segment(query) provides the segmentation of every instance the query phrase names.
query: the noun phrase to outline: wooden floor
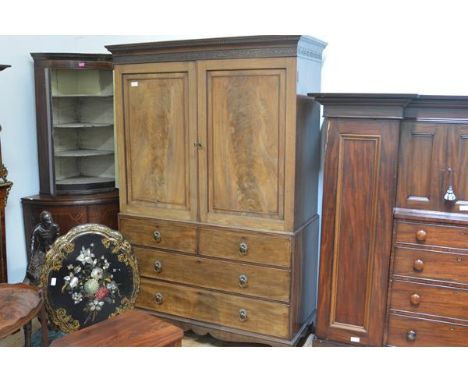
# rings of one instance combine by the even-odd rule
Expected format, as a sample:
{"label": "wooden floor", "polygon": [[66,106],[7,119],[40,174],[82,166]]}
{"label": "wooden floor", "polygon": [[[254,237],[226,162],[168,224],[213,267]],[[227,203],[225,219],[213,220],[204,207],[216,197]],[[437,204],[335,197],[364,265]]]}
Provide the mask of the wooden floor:
{"label": "wooden floor", "polygon": [[[247,346],[251,347],[258,346],[264,346],[258,344],[242,343],[242,344],[231,342],[226,342],[215,339],[210,336],[199,336],[191,332],[187,332],[182,341],[182,347],[243,347]],[[19,347],[23,346],[24,341],[23,330],[12,335],[0,340],[0,347]],[[312,346],[312,334],[306,340],[303,345],[304,347],[308,347]],[[33,332],[40,329],[40,325],[37,320],[33,320]]]}

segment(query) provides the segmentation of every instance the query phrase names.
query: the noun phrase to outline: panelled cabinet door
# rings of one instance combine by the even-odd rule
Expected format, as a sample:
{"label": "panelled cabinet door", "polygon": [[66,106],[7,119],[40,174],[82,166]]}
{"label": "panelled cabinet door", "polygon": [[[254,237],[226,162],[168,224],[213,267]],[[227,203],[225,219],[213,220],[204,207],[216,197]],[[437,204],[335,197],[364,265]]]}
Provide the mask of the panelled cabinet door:
{"label": "panelled cabinet door", "polygon": [[384,328],[389,260],[392,243],[392,227],[393,205],[396,188],[395,180],[398,150],[399,120],[389,120],[329,119],[326,123],[328,132],[324,190],[318,312],[316,333],[318,337],[334,341],[372,345],[382,345]]}
{"label": "panelled cabinet door", "polygon": [[446,189],[443,188],[445,173],[447,168],[446,147],[446,136],[447,126],[435,123],[413,122],[403,122],[402,127],[401,145],[400,152],[397,207],[433,210],[439,210],[443,209],[443,199]]}
{"label": "panelled cabinet door", "polygon": [[448,158],[447,163],[451,171],[451,175],[448,171],[444,179],[443,187],[443,192],[445,193],[449,185],[452,185],[454,193],[457,199],[456,203],[445,203],[446,209],[452,212],[457,212],[468,213],[468,125],[461,125],[457,126],[451,125],[448,129],[448,135],[447,139],[448,147]]}
{"label": "panelled cabinet door", "polygon": [[287,184],[294,184],[294,178],[290,181],[285,173],[288,169],[285,158],[294,143],[291,139],[291,133],[287,134],[287,125],[290,124],[292,108],[287,106],[288,97],[295,93],[295,66],[290,59],[251,59],[231,61],[226,60],[198,62],[199,109],[198,124],[200,145],[199,158],[200,194],[207,197],[200,200],[200,219],[205,222],[276,229],[284,229]]}
{"label": "panelled cabinet door", "polygon": [[157,216],[161,218],[195,220],[197,211],[196,194],[196,112],[195,65],[191,62],[185,63],[171,63],[117,66],[116,71],[116,101],[123,106],[115,108],[124,115],[117,116],[119,147],[124,149],[119,154],[119,159],[121,198],[121,211],[145,216]]}

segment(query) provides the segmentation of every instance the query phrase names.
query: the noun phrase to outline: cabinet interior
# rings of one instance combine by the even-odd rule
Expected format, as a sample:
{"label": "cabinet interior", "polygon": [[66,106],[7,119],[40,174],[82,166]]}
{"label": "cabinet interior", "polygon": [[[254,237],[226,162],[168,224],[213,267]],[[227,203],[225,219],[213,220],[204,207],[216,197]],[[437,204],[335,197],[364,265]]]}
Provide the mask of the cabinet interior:
{"label": "cabinet interior", "polygon": [[52,113],[54,149],[55,177],[57,190],[67,191],[78,190],[91,190],[115,187],[114,145],[113,80],[112,70],[101,70],[52,69],[51,73]]}

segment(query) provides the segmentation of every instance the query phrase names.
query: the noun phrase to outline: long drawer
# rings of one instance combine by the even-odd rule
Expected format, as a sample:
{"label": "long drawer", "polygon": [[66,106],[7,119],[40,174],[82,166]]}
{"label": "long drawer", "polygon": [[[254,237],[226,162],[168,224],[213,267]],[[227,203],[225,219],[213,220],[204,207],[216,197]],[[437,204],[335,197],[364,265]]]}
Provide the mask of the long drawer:
{"label": "long drawer", "polygon": [[464,319],[468,319],[468,290],[464,289],[442,286],[412,282],[393,281],[391,293],[391,309],[441,316],[445,316],[453,318]]}
{"label": "long drawer", "polygon": [[415,249],[399,248],[395,248],[395,255],[393,273],[394,275],[414,277],[428,279],[434,279],[452,282],[464,283],[468,283],[468,255]]}
{"label": "long drawer", "polygon": [[468,346],[468,326],[449,323],[435,320],[431,320],[390,314],[387,339],[387,344],[397,346]]}
{"label": "long drawer", "polygon": [[240,260],[248,262],[288,267],[291,265],[291,241],[290,237],[273,235],[271,234],[253,233],[245,231],[233,231],[221,229],[201,228],[200,233],[199,250],[200,254],[212,257]]}
{"label": "long drawer", "polygon": [[167,314],[211,323],[252,332],[284,338],[289,338],[289,306],[285,304],[269,302],[248,298],[233,296],[217,292],[203,290],[196,288],[177,285],[141,278],[140,290],[136,306]]}
{"label": "long drawer", "polygon": [[201,258],[197,256],[179,254],[138,247],[134,247],[134,252],[138,259],[140,272],[142,276],[183,283],[230,292],[287,302],[289,301],[290,281],[290,270],[277,269],[253,265],[242,264],[221,260]]}
{"label": "long drawer", "polygon": [[449,248],[456,248],[468,251],[468,228],[445,225],[436,225],[417,223],[399,222],[397,223],[396,238],[396,243],[417,244],[428,246],[435,246]]}
{"label": "long drawer", "polygon": [[119,229],[125,238],[133,244],[157,248],[173,250],[192,253],[196,253],[197,243],[197,232],[195,226],[181,224],[165,221],[149,219],[141,219],[125,217],[120,216],[119,221]]}

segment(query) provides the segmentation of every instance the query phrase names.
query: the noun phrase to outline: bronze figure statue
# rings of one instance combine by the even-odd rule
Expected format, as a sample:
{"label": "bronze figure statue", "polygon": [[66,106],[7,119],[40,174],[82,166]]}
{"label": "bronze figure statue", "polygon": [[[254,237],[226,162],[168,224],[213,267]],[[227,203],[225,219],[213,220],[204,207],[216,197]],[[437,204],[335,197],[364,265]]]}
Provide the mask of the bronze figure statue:
{"label": "bronze figure statue", "polygon": [[28,262],[25,280],[34,285],[39,285],[42,266],[45,260],[45,256],[51,246],[59,235],[60,228],[53,220],[49,211],[42,211],[40,215],[40,222],[34,229],[32,235],[30,249],[28,257]]}

